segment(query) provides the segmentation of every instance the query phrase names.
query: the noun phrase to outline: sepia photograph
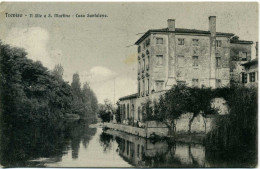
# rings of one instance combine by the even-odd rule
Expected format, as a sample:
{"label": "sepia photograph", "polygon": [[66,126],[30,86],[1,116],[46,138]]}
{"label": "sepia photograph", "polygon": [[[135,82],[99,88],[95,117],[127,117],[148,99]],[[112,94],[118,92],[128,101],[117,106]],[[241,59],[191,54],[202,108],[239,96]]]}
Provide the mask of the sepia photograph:
{"label": "sepia photograph", "polygon": [[258,168],[258,70],[259,4],[256,0],[251,2],[0,2],[0,168],[80,168],[107,167],[116,168]]}

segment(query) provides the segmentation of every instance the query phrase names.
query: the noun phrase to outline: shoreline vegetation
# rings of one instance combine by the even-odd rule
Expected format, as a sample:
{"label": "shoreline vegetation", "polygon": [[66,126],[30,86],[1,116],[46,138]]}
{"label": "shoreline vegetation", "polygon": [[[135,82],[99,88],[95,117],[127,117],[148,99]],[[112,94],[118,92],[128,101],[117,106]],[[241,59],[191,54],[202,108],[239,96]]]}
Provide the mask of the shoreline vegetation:
{"label": "shoreline vegetation", "polygon": [[60,119],[68,119],[75,120],[84,119],[92,122],[96,122],[96,113],[98,110],[98,106],[97,99],[94,93],[87,83],[81,85],[79,76],[77,73],[73,74],[71,85],[70,83],[63,80],[63,68],[61,64],[55,65],[54,70],[49,70],[38,61],[33,61],[27,58],[27,54],[24,49],[12,47],[8,45],[4,44],[0,40],[0,86],[1,90],[0,93],[1,103],[0,107],[2,124],[29,123],[33,123],[51,121],[56,121]]}
{"label": "shoreline vegetation", "polygon": [[[173,136],[176,134],[174,127],[175,127],[174,121],[180,118],[182,114],[193,112],[193,116],[190,120],[188,133],[183,135],[177,135],[175,140],[192,139],[202,139],[211,157],[214,158],[214,153],[218,154],[224,158],[231,158],[236,154],[240,154],[242,153],[247,154],[252,157],[251,162],[252,166],[257,165],[257,153],[258,141],[257,137],[258,115],[258,95],[257,88],[254,87],[248,88],[241,85],[232,85],[229,87],[218,88],[214,89],[206,88],[192,88],[181,85],[176,85],[160,98],[158,102],[154,102],[151,107],[151,101],[146,102],[146,120],[156,120],[160,122],[172,124],[167,126],[172,127],[171,131]],[[214,115],[217,117],[213,120],[214,126],[212,130],[206,134],[205,130],[205,138],[200,138],[200,133],[194,134],[190,132],[192,120],[200,114],[205,118],[209,115]],[[226,101],[226,105],[228,109],[228,114],[218,115],[219,110],[211,105],[211,101],[216,98],[222,98]],[[246,158],[242,159],[246,161]]]}

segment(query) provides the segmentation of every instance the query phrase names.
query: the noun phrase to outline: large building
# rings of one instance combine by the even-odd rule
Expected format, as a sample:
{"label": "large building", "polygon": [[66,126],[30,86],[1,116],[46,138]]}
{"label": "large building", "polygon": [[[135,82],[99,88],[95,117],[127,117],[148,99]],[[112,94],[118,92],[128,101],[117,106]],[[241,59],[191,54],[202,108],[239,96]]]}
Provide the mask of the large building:
{"label": "large building", "polygon": [[[168,19],[168,27],[163,29],[153,29],[149,30],[134,43],[138,46],[138,70],[137,74],[138,86],[137,93],[132,95],[120,98],[120,104],[122,123],[135,125],[142,121],[143,109],[143,105],[148,99],[152,100],[157,99],[174,85],[180,83],[184,83],[188,86],[199,87],[207,87],[216,88],[224,86],[229,86],[231,78],[230,75],[235,76],[231,72],[237,68],[231,67],[232,57],[236,55],[238,57],[243,59],[250,60],[251,56],[251,41],[241,41],[237,39],[231,39],[235,35],[232,33],[224,33],[216,31],[216,16],[209,16],[209,31],[191,29],[175,28],[175,19]],[[232,50],[232,47],[237,48],[236,50]],[[242,51],[238,51],[241,47]]]}

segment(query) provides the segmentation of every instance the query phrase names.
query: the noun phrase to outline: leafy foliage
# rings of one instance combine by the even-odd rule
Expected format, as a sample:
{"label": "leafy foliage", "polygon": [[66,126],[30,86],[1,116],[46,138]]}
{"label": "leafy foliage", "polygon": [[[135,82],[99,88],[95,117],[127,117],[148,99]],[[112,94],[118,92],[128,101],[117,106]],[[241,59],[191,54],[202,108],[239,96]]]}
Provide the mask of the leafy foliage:
{"label": "leafy foliage", "polygon": [[120,105],[119,101],[115,104],[117,104],[117,107],[115,115],[116,113],[116,120],[117,122],[121,122],[121,116],[120,109]]}
{"label": "leafy foliage", "polygon": [[104,102],[104,104],[99,104],[99,116],[103,122],[108,122],[112,119],[112,115],[114,111],[113,108],[111,101],[107,99],[105,99]]}
{"label": "leafy foliage", "polygon": [[145,106],[146,112],[145,120],[155,120],[163,123],[168,127],[170,135],[174,135],[176,127],[175,121],[182,116],[180,115],[187,113],[187,109],[186,108],[189,102],[189,97],[190,99],[191,94],[188,89],[185,85],[174,85],[173,88],[168,91],[163,95],[160,98],[158,104],[155,100],[154,105],[154,110],[151,110],[150,106],[151,102],[152,101],[148,101]]}
{"label": "leafy foliage", "polygon": [[215,111],[211,107],[211,100],[214,96],[210,88],[194,88],[188,87],[182,84],[174,85],[173,88],[168,91],[160,97],[159,102],[154,101],[153,106],[153,110],[151,105],[152,103],[151,101],[147,101],[145,105],[146,114],[145,117],[146,120],[155,120],[163,123],[167,125],[171,134],[174,134],[175,127],[175,121],[180,118],[183,114],[190,113],[193,115],[189,122],[189,132],[191,129],[191,125],[195,117],[199,115],[200,113],[204,116],[215,113]]}
{"label": "leafy foliage", "polygon": [[253,150],[257,149],[256,144],[257,146],[257,125],[258,99],[257,88],[248,88],[242,87],[237,86],[237,87],[218,89],[216,89],[216,95],[224,97],[230,110],[228,115],[218,117],[215,122],[216,126],[214,130],[208,134],[208,141],[210,147],[216,150],[224,149],[228,151],[231,150],[243,149],[243,147],[249,147]]}
{"label": "leafy foliage", "polygon": [[[4,45],[0,42],[0,86],[1,90],[0,97],[0,104],[2,119],[7,123],[41,122],[41,121],[54,120],[64,117],[65,114],[72,113],[77,113],[83,117],[88,113],[92,113],[97,111],[97,100],[92,90],[88,86],[81,92],[79,81],[76,76],[71,86],[62,79],[63,69],[61,65],[56,65],[53,71],[50,71],[39,62],[40,61],[35,62],[25,57],[27,54],[23,49],[10,47],[9,45]],[[84,109],[83,113],[75,110],[79,110],[80,108]],[[83,107],[78,106],[77,103],[82,103]],[[76,96],[79,102],[74,102]]]}

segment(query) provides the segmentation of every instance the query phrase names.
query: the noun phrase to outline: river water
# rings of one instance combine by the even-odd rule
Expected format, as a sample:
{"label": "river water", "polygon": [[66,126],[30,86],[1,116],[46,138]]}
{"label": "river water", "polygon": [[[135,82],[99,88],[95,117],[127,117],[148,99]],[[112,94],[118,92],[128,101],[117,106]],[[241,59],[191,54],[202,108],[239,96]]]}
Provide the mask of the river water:
{"label": "river water", "polygon": [[65,122],[51,125],[30,125],[22,129],[12,127],[12,130],[3,130],[1,133],[0,162],[2,166],[7,167],[186,167],[238,167],[251,166],[253,157],[248,157],[239,161],[235,159],[222,158],[207,151],[203,144],[198,144],[174,142],[170,142],[166,140],[154,141],[112,130],[104,130],[101,128],[89,127],[88,123],[80,122]]}

